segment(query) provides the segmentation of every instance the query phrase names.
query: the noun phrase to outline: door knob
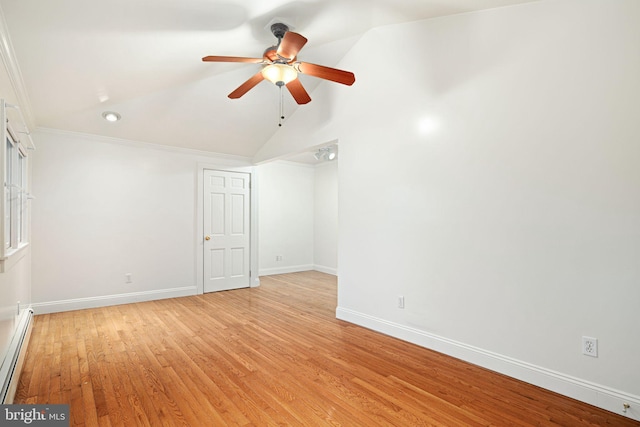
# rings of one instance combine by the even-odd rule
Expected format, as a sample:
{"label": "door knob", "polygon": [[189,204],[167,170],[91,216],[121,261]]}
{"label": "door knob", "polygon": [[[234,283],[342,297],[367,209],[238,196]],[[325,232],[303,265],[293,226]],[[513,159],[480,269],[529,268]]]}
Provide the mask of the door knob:
{"label": "door knob", "polygon": [[205,238],[206,241],[209,241],[211,238],[208,234]]}

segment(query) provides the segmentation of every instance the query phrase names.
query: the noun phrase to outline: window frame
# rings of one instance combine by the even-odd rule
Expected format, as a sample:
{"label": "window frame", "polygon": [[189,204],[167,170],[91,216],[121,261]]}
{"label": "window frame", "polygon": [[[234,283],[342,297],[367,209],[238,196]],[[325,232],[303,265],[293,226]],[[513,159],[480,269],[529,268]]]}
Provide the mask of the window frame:
{"label": "window frame", "polygon": [[0,149],[0,167],[2,167],[3,187],[3,193],[0,199],[0,210],[3,214],[4,218],[0,231],[0,239],[3,243],[0,247],[0,272],[4,272],[8,267],[23,256],[15,256],[20,253],[24,254],[23,249],[29,245],[29,207],[27,202],[29,198],[28,187],[28,160],[27,149],[22,143],[7,116],[7,105],[4,100],[0,100],[0,122],[5,125],[0,127],[0,136],[4,140]]}

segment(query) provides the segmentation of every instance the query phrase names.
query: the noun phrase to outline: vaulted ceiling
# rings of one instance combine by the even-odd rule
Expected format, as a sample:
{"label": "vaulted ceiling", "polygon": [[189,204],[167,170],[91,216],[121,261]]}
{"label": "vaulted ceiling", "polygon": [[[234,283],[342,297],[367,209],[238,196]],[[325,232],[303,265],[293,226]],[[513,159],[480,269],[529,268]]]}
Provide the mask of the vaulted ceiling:
{"label": "vaulted ceiling", "polygon": [[[26,94],[26,109],[34,126],[250,157],[278,130],[279,89],[265,80],[240,99],[230,100],[226,95],[259,70],[260,64],[205,63],[200,59],[207,55],[223,55],[261,57],[263,50],[277,42],[268,28],[273,21],[283,22],[310,40],[299,54],[299,60],[335,67],[365,32],[374,27],[526,2],[531,0],[335,0],[313,1],[259,0],[110,0],[0,0],[0,4]],[[287,117],[297,108],[314,109],[314,102],[298,107],[288,93],[284,95],[284,110]],[[303,74],[300,79],[311,95],[321,81]],[[371,58],[371,67],[379,61],[408,59],[393,57],[393,52],[381,52],[379,57]],[[117,111],[123,118],[111,124],[102,118],[103,111]]]}

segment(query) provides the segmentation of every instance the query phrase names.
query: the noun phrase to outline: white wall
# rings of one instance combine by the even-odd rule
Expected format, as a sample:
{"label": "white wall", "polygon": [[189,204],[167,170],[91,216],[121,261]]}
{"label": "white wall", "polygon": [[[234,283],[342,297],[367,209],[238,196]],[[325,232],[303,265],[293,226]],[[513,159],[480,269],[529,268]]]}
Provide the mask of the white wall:
{"label": "white wall", "polygon": [[[28,248],[20,255],[22,256],[17,262],[0,274],[0,365],[1,367],[6,357],[12,339],[17,331],[19,316],[17,306],[19,301],[22,314],[31,304],[30,275],[30,254]],[[0,378],[0,383],[5,379]],[[9,358],[6,363],[10,363]]]}
{"label": "white wall", "polygon": [[[625,400],[633,405],[625,415],[640,419],[640,370],[638,364],[640,345],[635,328],[640,322],[640,197],[640,78],[640,2],[633,0],[551,0],[376,29],[365,35],[338,67],[355,71],[357,80],[353,88],[324,83],[312,94],[314,101],[307,110],[300,109],[254,158],[256,162],[303,149],[295,136],[304,133],[308,147],[340,138],[339,317],[431,347],[619,413]],[[599,338],[599,358],[581,355],[582,335]],[[370,62],[381,52],[393,52],[394,60]],[[406,309],[397,309],[397,295],[406,297]]]}
{"label": "white wall", "polygon": [[314,201],[314,269],[320,271],[331,274],[337,275],[338,269],[337,261],[338,235],[338,161],[332,161],[319,164],[315,166],[314,183],[314,190],[315,194]]}
{"label": "white wall", "polygon": [[[258,166],[259,184],[259,223],[260,275],[266,275],[311,270],[313,269],[331,274],[337,274],[338,187],[338,162],[328,162],[312,166],[307,164],[282,161],[276,161]],[[282,260],[277,260],[277,256],[281,256]]]}
{"label": "white wall", "polygon": [[[196,215],[197,162],[237,165],[244,162],[166,149],[151,145],[78,134],[44,130],[33,135],[39,149],[33,154],[33,225],[32,260],[33,264],[32,293],[36,313],[55,311],[191,294],[196,293]],[[132,283],[126,283],[125,276],[129,272],[132,276]]]}
{"label": "white wall", "polygon": [[[314,269],[314,168],[308,165],[290,162],[278,161],[257,166],[259,193],[259,247],[260,275],[277,274]],[[277,262],[276,256],[283,258]]]}
{"label": "white wall", "polygon": [[[17,304],[19,301],[22,308],[29,308],[31,301],[31,262],[30,247],[26,247],[18,254],[12,256],[5,264],[4,272],[0,272],[0,366],[4,361],[8,348],[17,326],[18,316]],[[20,106],[20,100],[13,88],[10,76],[7,71],[9,67],[5,43],[1,43],[0,54],[4,67],[0,67],[0,98],[4,99],[9,103]],[[3,25],[0,25],[0,38],[5,37]]]}

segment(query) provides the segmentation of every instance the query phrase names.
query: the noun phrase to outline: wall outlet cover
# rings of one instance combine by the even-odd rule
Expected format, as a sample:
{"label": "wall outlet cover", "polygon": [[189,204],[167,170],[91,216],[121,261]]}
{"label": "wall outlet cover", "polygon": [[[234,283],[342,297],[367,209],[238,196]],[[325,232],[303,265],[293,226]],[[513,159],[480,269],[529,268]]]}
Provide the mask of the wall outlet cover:
{"label": "wall outlet cover", "polygon": [[598,342],[597,338],[582,336],[582,354],[593,357],[598,357]]}

